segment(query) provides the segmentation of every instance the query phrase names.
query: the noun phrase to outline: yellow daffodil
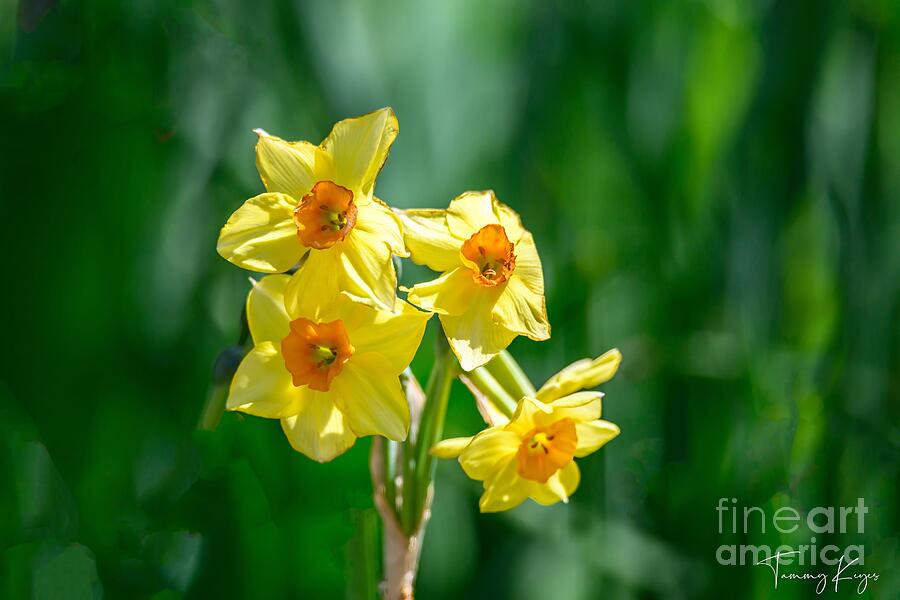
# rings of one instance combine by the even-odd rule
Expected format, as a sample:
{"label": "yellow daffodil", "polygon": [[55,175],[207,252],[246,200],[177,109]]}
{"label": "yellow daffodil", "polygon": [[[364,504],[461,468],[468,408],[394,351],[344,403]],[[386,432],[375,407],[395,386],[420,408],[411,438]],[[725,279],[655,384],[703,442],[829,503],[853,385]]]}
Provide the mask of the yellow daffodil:
{"label": "yellow daffodil", "polygon": [[218,253],[237,266],[264,273],[284,273],[305,258],[286,291],[287,303],[295,309],[301,293],[312,289],[332,296],[341,292],[358,301],[386,310],[393,310],[396,284],[392,255],[406,256],[399,219],[382,201],[374,197],[374,183],[398,132],[398,122],[390,107],[337,123],[327,138],[318,146],[308,142],[288,142],[257,129],[256,164],[267,192],[249,199],[227,220],[218,240]]}
{"label": "yellow daffodil", "polygon": [[545,305],[542,266],[532,235],[524,229],[517,214],[499,201],[491,191],[466,193],[454,199],[446,210],[417,210],[397,211],[403,221],[405,240],[413,261],[443,273],[437,279],[414,286],[407,295],[410,302],[424,309],[438,313],[449,342],[463,369],[469,371],[485,363],[502,350],[519,334],[535,340],[545,340],[551,335]]}
{"label": "yellow daffodil", "polygon": [[495,512],[513,508],[529,497],[540,504],[549,505],[560,501],[567,502],[580,482],[580,471],[573,458],[587,456],[617,436],[620,428],[600,418],[602,392],[579,392],[546,403],[534,398],[525,397],[519,403],[511,420],[504,424],[491,427],[471,438],[456,438],[443,441],[432,447],[432,454],[444,458],[457,457],[464,471],[470,478],[483,482],[484,491],[479,504],[482,512]]}
{"label": "yellow daffodil", "polygon": [[285,309],[284,294],[290,278],[286,275],[272,275],[255,284],[247,299],[246,312],[254,347],[240,364],[233,378],[227,402],[228,409],[268,418],[278,418],[289,441],[296,450],[318,461],[329,461],[352,446],[358,436],[381,435],[394,440],[405,439],[409,426],[409,409],[398,376],[410,363],[420,343],[429,315],[398,299],[392,312],[377,310],[337,294],[325,303],[305,294],[296,314]]}

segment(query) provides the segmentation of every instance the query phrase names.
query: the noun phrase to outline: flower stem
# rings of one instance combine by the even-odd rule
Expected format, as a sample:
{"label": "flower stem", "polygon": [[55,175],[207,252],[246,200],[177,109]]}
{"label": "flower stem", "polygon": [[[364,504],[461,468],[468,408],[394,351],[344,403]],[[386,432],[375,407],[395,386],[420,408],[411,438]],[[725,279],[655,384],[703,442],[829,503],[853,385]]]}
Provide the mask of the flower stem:
{"label": "flower stem", "polygon": [[[373,478],[375,503],[383,522],[384,578],[382,585],[382,597],[389,600],[412,600],[414,586],[425,528],[429,519],[434,468],[429,450],[442,436],[451,384],[459,371],[459,366],[444,336],[439,333],[435,351],[435,360],[424,394],[411,371],[407,370],[400,378],[410,406],[410,430],[406,440],[400,444],[378,438],[373,444],[370,465]],[[391,480],[398,469],[401,473],[396,482]]]}
{"label": "flower stem", "polygon": [[503,350],[485,366],[490,373],[514,398],[516,402],[524,396],[533,397],[536,393],[535,387],[517,362],[507,350]]}
{"label": "flower stem", "polygon": [[384,439],[382,443],[384,444],[381,454],[384,483],[385,489],[384,495],[387,502],[396,515],[397,511],[397,503],[396,494],[397,490],[396,483],[396,470],[398,454],[398,443],[390,440]]}
{"label": "flower stem", "polygon": [[[380,586],[381,596],[384,600],[412,600],[425,522],[423,521],[415,532],[407,533],[401,525],[395,505],[389,504],[385,494],[384,456],[388,440],[377,437],[373,441],[370,463],[373,485],[373,498],[378,513],[382,520],[383,578]],[[370,594],[350,597],[372,597]]]}
{"label": "flower stem", "polygon": [[[416,438],[413,445],[412,468],[412,479],[404,481],[404,501],[403,512],[405,517],[404,524],[408,532],[416,530],[425,517],[426,503],[434,472],[434,462],[429,450],[442,437],[451,385],[459,370],[458,363],[443,334],[439,334],[436,342],[435,361],[425,391],[426,400]],[[410,464],[409,456],[404,464]]]}
{"label": "flower stem", "polygon": [[[409,535],[415,530],[413,513],[414,512],[415,452],[415,442],[417,438],[426,399],[425,394],[411,370],[407,369],[401,376],[401,380],[410,408],[410,429],[407,437],[397,449],[399,453],[399,461],[394,464],[399,466],[401,475],[399,482],[400,490],[395,489],[395,497],[394,508],[399,520],[401,530]],[[401,496],[400,503],[395,499],[398,492]]]}
{"label": "flower stem", "polygon": [[507,417],[511,417],[514,413],[516,408],[517,402],[504,387],[499,383],[489,371],[483,367],[479,367],[464,375],[469,378],[478,391],[485,395],[495,408]]}

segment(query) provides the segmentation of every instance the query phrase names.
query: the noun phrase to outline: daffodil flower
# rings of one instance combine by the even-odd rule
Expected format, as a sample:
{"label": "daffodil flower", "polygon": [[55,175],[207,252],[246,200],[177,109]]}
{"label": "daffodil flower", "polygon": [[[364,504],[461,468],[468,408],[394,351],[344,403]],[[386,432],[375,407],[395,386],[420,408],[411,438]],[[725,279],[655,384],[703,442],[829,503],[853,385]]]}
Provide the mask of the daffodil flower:
{"label": "daffodil flower", "polygon": [[442,441],[432,448],[432,454],[444,458],[457,457],[464,471],[470,478],[483,482],[484,491],[479,504],[482,512],[495,512],[511,509],[529,498],[544,506],[567,501],[579,485],[580,471],[573,458],[589,455],[617,436],[621,430],[613,423],[600,419],[602,392],[578,392],[547,403],[527,396],[520,401],[511,420],[504,424],[491,427],[470,438],[455,438]]}
{"label": "daffodil flower", "polygon": [[410,363],[421,341],[429,315],[398,299],[392,312],[378,310],[338,295],[326,302],[320,302],[311,295],[305,295],[298,314],[285,309],[284,294],[290,278],[286,275],[272,275],[255,283],[247,298],[246,313],[254,347],[241,362],[232,381],[226,405],[228,409],[268,418],[278,418],[289,441],[296,450],[320,462],[327,461],[349,449],[360,435],[381,435],[394,440],[406,439],[409,427],[409,409],[398,376]]}
{"label": "daffodil flower", "polygon": [[312,289],[332,295],[342,292],[355,300],[386,310],[393,310],[397,282],[391,255],[406,256],[399,219],[374,193],[375,180],[387,157],[398,130],[398,122],[390,107],[337,123],[327,138],[318,146],[308,142],[288,142],[257,129],[256,165],[267,192],[249,199],[230,217],[220,233],[217,249],[220,255],[239,267],[265,273],[281,273],[289,270],[305,258],[286,291],[286,302],[295,308],[303,291]]}
{"label": "daffodil flower", "polygon": [[542,266],[532,235],[524,229],[518,215],[498,200],[492,191],[466,193],[454,199],[446,210],[416,210],[398,211],[404,225],[404,236],[413,260],[443,274],[438,278],[409,289],[408,300],[421,308],[438,313],[445,333],[463,369],[469,371],[485,363],[502,350],[519,334],[535,340],[545,340],[551,335],[545,305]]}

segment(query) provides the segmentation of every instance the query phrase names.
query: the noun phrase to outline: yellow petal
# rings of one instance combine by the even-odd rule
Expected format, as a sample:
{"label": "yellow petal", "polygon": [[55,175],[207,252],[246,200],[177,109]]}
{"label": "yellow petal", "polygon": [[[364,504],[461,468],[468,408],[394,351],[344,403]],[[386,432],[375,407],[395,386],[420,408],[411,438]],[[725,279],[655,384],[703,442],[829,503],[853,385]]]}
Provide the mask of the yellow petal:
{"label": "yellow petal", "polygon": [[409,291],[408,297],[409,302],[421,308],[444,315],[459,315],[465,313],[472,304],[474,298],[482,289],[474,282],[470,269],[460,266],[431,281],[415,285]]}
{"label": "yellow petal", "polygon": [[278,192],[290,195],[296,200],[295,204],[306,195],[318,180],[333,180],[331,160],[328,154],[318,147],[308,142],[288,142],[280,138],[270,135],[261,129],[257,129],[258,139],[256,147],[256,162],[258,171],[263,182],[269,192]]}
{"label": "yellow petal", "polygon": [[[499,218],[494,209],[493,203],[495,199],[494,191],[481,191],[479,192],[467,192],[452,200],[446,212],[447,224],[450,231],[455,237],[466,240],[486,225],[499,223]],[[507,237],[514,242],[507,231]]]}
{"label": "yellow petal", "polygon": [[516,336],[515,333],[484,319],[466,321],[466,316],[449,316],[441,315],[440,319],[451,347],[458,359],[461,367],[465,371],[470,371],[487,363],[498,353],[509,345]]}
{"label": "yellow petal", "polygon": [[622,360],[622,356],[618,349],[613,349],[594,359],[583,359],[570,365],[549,379],[537,393],[537,397],[543,401],[548,402],[579,390],[593,388],[611,379],[615,374]]}
{"label": "yellow petal", "polygon": [[544,291],[543,271],[540,259],[532,234],[525,231],[515,244],[514,251],[516,258],[516,265],[513,278],[518,279],[534,294],[543,297]]}
{"label": "yellow petal", "polygon": [[526,232],[521,222],[520,216],[511,208],[494,197],[493,209],[499,220],[499,222],[505,229],[508,239],[517,245],[521,237]]}
{"label": "yellow petal", "polygon": [[580,470],[576,462],[574,460],[558,472],[558,477],[567,496],[571,497],[577,489],[580,483]]}
{"label": "yellow petal", "polygon": [[456,355],[463,370],[469,371],[485,364],[494,356],[509,345],[517,334],[494,322],[492,309],[501,290],[494,288],[477,288],[470,301],[471,305],[465,313],[458,315],[439,315],[442,325],[451,347]]}
{"label": "yellow petal", "polygon": [[533,481],[530,497],[541,505],[551,505],[560,501],[567,502],[569,498],[578,487],[580,480],[580,470],[575,462],[571,461],[564,467],[552,475],[545,484],[541,484]]}
{"label": "yellow petal", "polygon": [[443,440],[431,447],[430,454],[436,457],[445,459],[458,458],[461,453],[472,440],[472,437],[460,437],[458,438],[451,438]]}
{"label": "yellow petal", "polygon": [[414,263],[425,265],[434,271],[441,272],[451,271],[461,265],[459,254],[461,245],[465,240],[454,237],[447,227],[445,210],[420,209],[414,210],[396,211],[403,224],[404,239]]}
{"label": "yellow petal", "polygon": [[278,193],[265,193],[247,200],[238,210],[233,213],[221,230],[217,246],[218,253],[229,262],[246,269],[268,273],[284,272],[294,266],[299,260],[305,251],[299,239],[293,219],[293,213],[296,203],[290,196]]}
{"label": "yellow petal", "polygon": [[575,452],[575,456],[582,457],[589,455],[619,435],[620,431],[619,427],[612,423],[604,420],[595,420],[576,424],[577,447]]}
{"label": "yellow petal", "polygon": [[493,320],[509,330],[537,341],[545,340],[550,337],[550,326],[547,318],[545,304],[543,295],[537,295],[527,288],[520,278],[514,276],[506,284],[492,311]]}
{"label": "yellow petal", "polygon": [[[365,198],[371,196],[375,180],[387,157],[391,146],[399,131],[399,125],[392,109],[387,107],[362,116],[341,121],[335,125],[332,131],[322,144],[322,148],[332,155],[335,175],[334,182],[355,191],[360,191]],[[356,204],[362,205],[363,201]]]}
{"label": "yellow petal", "polygon": [[296,414],[301,409],[302,392],[292,385],[290,373],[286,369],[278,346],[270,342],[263,342],[252,349],[239,365],[232,381],[226,405],[228,409],[268,418],[279,418]]}
{"label": "yellow petal", "polygon": [[341,260],[338,272],[338,285],[341,291],[356,301],[371,305],[381,309],[389,311],[393,309],[396,297],[396,275],[390,249],[372,236],[355,232],[339,246],[337,257]]}
{"label": "yellow petal", "polygon": [[329,461],[348,450],[355,443],[356,437],[349,428],[344,416],[334,405],[327,392],[318,392],[304,387],[303,403],[299,413],[282,419],[281,422],[283,430],[293,448],[314,460],[321,462]]}
{"label": "yellow petal", "polygon": [[397,375],[392,372],[391,365],[385,357],[375,353],[353,355],[332,383],[333,397],[335,403],[348,420],[351,429],[357,436],[372,435],[381,435],[393,440],[402,440],[406,438],[409,426],[409,408]]}
{"label": "yellow petal", "polygon": [[524,232],[520,219],[517,213],[497,199],[493,190],[477,192],[467,192],[452,200],[447,210],[447,224],[450,231],[455,237],[465,240],[486,225],[491,224],[499,224],[503,226],[508,239],[516,245]]}
{"label": "yellow petal", "polygon": [[420,311],[404,301],[397,299],[392,313],[345,299],[336,301],[333,305],[333,318],[342,318],[356,352],[360,354],[372,352],[385,356],[390,365],[390,373],[398,375],[410,364],[421,342],[430,313]]}
{"label": "yellow petal", "polygon": [[285,288],[284,294],[286,309],[291,318],[304,317],[312,319],[317,319],[321,310],[325,309],[340,293],[339,281],[340,255],[336,247],[323,250],[311,250],[303,264],[292,276]]}
{"label": "yellow petal", "polygon": [[545,405],[551,407],[551,414],[536,414],[534,418],[536,425],[545,425],[564,418],[570,418],[577,423],[592,421],[600,418],[603,394],[599,392],[577,392]]}
{"label": "yellow petal", "polygon": [[290,319],[285,308],[284,299],[284,290],[290,279],[288,275],[270,275],[254,283],[248,295],[246,306],[246,315],[251,335],[255,344],[259,344],[265,341],[272,341],[278,348],[281,341],[288,335],[290,328]]}
{"label": "yellow petal", "polygon": [[380,199],[374,198],[372,203],[359,208],[358,217],[354,230],[368,235],[386,245],[394,255],[404,257],[409,256],[404,240],[402,222],[399,216],[393,211]]}
{"label": "yellow petal", "polygon": [[518,403],[512,418],[506,428],[511,431],[516,432],[521,438],[526,433],[535,427],[538,421],[542,424],[548,422],[549,418],[553,413],[553,407],[534,398],[528,397],[523,397]]}
{"label": "yellow petal", "polygon": [[491,427],[474,436],[470,444],[462,450],[459,458],[462,468],[469,477],[476,480],[486,480],[492,477],[508,459],[514,459],[522,439],[516,434],[501,427]]}
{"label": "yellow petal", "polygon": [[550,326],[546,312],[542,266],[532,235],[528,231],[524,233],[515,245],[516,263],[515,271],[494,309],[494,319],[509,329],[538,341],[547,339],[550,335]]}
{"label": "yellow petal", "polygon": [[480,512],[496,512],[511,509],[523,502],[528,496],[532,488],[531,482],[518,476],[516,461],[514,457],[502,465],[497,475],[485,483],[485,490],[479,502]]}

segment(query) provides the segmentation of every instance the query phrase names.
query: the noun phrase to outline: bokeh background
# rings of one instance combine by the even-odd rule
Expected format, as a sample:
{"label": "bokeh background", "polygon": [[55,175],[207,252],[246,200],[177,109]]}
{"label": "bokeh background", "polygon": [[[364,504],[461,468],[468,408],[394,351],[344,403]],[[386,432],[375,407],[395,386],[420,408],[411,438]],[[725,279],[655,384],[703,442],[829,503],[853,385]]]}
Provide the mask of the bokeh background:
{"label": "bokeh background", "polygon": [[[817,544],[865,544],[867,571],[881,572],[866,594],[880,599],[900,596],[897,553],[900,377],[900,8],[890,0],[755,2],[747,0],[646,1],[240,2],[6,0],[0,4],[0,186],[3,208],[5,350],[0,370],[0,598],[360,598],[356,557],[371,538],[372,515],[366,439],[332,464],[318,465],[291,451],[276,422],[227,414],[215,432],[196,431],[217,354],[236,341],[248,276],[215,255],[217,229],[244,199],[261,191],[252,156],[256,126],[289,139],[321,140],[338,119],[392,105],[402,130],[378,183],[378,195],[397,207],[441,207],[463,190],[492,188],[522,215],[542,251],[553,337],[541,344],[519,339],[510,347],[537,384],[570,362],[618,346],[626,357],[618,376],[606,386],[605,417],[621,425],[622,436],[582,463],[583,483],[569,506],[526,506],[498,516],[477,513],[479,487],[450,462],[438,467],[437,498],[422,557],[420,598],[761,598],[773,595],[772,573],[758,566],[719,566],[714,557],[720,544],[808,544],[812,533],[719,532],[715,508],[721,496],[764,508],[855,505],[860,496],[870,508],[863,533],[818,536]],[[481,424],[466,390],[456,384],[446,434],[472,434]],[[811,597],[812,584],[782,583],[777,598]],[[424,380],[429,368],[430,332],[414,370]],[[404,282],[421,281],[428,273],[407,263]]]}

